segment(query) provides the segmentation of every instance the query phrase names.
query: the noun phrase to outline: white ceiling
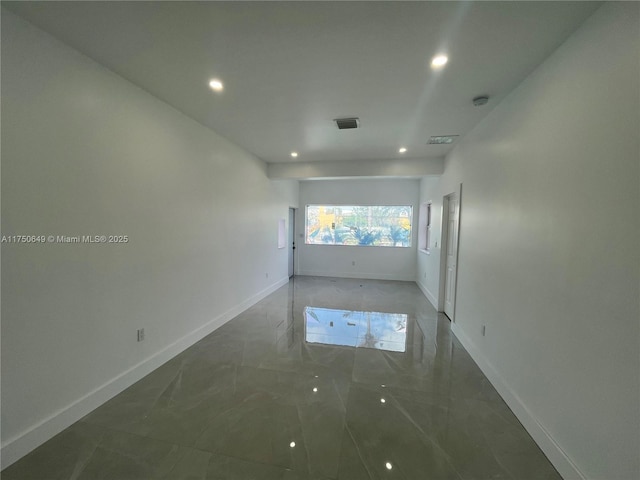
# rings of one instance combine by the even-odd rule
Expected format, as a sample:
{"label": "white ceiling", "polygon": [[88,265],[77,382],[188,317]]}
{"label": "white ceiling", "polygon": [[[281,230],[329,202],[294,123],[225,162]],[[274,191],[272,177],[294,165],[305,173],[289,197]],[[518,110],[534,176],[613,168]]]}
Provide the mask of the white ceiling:
{"label": "white ceiling", "polygon": [[[1,4],[269,163],[290,162],[372,160],[444,156],[451,146],[426,146],[429,135],[466,134],[584,21],[600,4],[594,2],[163,2],[5,2]],[[332,119],[344,116],[359,116],[361,129],[338,131]],[[430,70],[430,57],[439,52],[446,52],[451,60],[441,72]],[[226,87],[220,95],[207,88],[210,77],[219,77]],[[491,95],[489,105],[474,108],[472,98],[480,94]],[[409,149],[404,156],[397,152],[400,145]],[[297,159],[289,157],[292,149],[300,153]]]}

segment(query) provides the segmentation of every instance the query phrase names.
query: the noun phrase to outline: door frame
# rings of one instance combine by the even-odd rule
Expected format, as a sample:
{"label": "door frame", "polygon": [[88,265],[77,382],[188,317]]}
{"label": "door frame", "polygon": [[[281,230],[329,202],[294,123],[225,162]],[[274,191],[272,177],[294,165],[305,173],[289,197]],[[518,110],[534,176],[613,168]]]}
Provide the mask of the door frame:
{"label": "door frame", "polygon": [[457,223],[456,227],[457,233],[455,268],[455,273],[453,311],[451,322],[455,323],[456,306],[458,299],[457,285],[458,281],[458,270],[459,250],[461,233],[460,229],[462,208],[462,183],[460,183],[458,191],[451,192],[443,196],[441,221],[440,260],[439,285],[438,294],[438,311],[444,313],[446,293],[447,248],[448,238],[449,208],[449,198],[454,194],[457,198],[458,204]]}

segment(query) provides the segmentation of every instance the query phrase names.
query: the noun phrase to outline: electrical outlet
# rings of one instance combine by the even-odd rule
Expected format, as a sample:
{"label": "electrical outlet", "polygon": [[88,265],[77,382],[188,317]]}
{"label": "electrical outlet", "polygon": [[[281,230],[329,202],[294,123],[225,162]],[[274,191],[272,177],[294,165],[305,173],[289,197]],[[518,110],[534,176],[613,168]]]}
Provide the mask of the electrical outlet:
{"label": "electrical outlet", "polygon": [[265,273],[265,277],[268,278],[269,276],[269,274],[267,273]]}
{"label": "electrical outlet", "polygon": [[355,266],[356,264],[356,262],[354,261],[352,261],[352,266]]}
{"label": "electrical outlet", "polygon": [[137,341],[140,342],[144,341],[145,337],[145,333],[144,328],[142,328],[137,330]]}
{"label": "electrical outlet", "polygon": [[485,336],[486,332],[486,326],[484,325],[482,325],[481,332],[483,337]]}

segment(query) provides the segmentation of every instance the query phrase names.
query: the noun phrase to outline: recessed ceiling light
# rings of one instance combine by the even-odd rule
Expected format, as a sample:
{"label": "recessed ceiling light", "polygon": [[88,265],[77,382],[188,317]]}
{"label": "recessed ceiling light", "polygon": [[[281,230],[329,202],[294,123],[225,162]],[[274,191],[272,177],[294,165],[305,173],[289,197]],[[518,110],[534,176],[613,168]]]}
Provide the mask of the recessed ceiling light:
{"label": "recessed ceiling light", "polygon": [[399,149],[399,153],[404,153],[408,150],[404,147],[402,147]]}
{"label": "recessed ceiling light", "polygon": [[292,441],[290,444],[290,447],[293,448],[296,446],[296,443]]}
{"label": "recessed ceiling light", "polygon": [[442,68],[448,61],[448,57],[445,55],[437,55],[432,58],[431,65],[432,68],[437,69]]}
{"label": "recessed ceiling light", "polygon": [[290,153],[291,157],[295,158],[298,157],[298,153],[294,151]]}
{"label": "recessed ceiling light", "polygon": [[390,462],[386,462],[385,467],[389,470],[391,470],[393,467],[391,463]]}
{"label": "recessed ceiling light", "polygon": [[213,90],[217,92],[218,92],[222,91],[224,87],[223,86],[222,82],[218,79],[213,78],[209,82],[209,87]]}

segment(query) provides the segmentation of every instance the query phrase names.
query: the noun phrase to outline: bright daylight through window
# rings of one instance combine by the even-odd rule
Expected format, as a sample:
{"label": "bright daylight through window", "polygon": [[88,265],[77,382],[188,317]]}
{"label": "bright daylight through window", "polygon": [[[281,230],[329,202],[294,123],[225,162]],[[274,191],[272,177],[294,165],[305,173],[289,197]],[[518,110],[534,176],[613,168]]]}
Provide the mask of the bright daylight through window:
{"label": "bright daylight through window", "polygon": [[411,247],[412,206],[348,206],[326,205],[306,205],[306,220],[305,243],[315,245],[379,246],[396,247]]}

